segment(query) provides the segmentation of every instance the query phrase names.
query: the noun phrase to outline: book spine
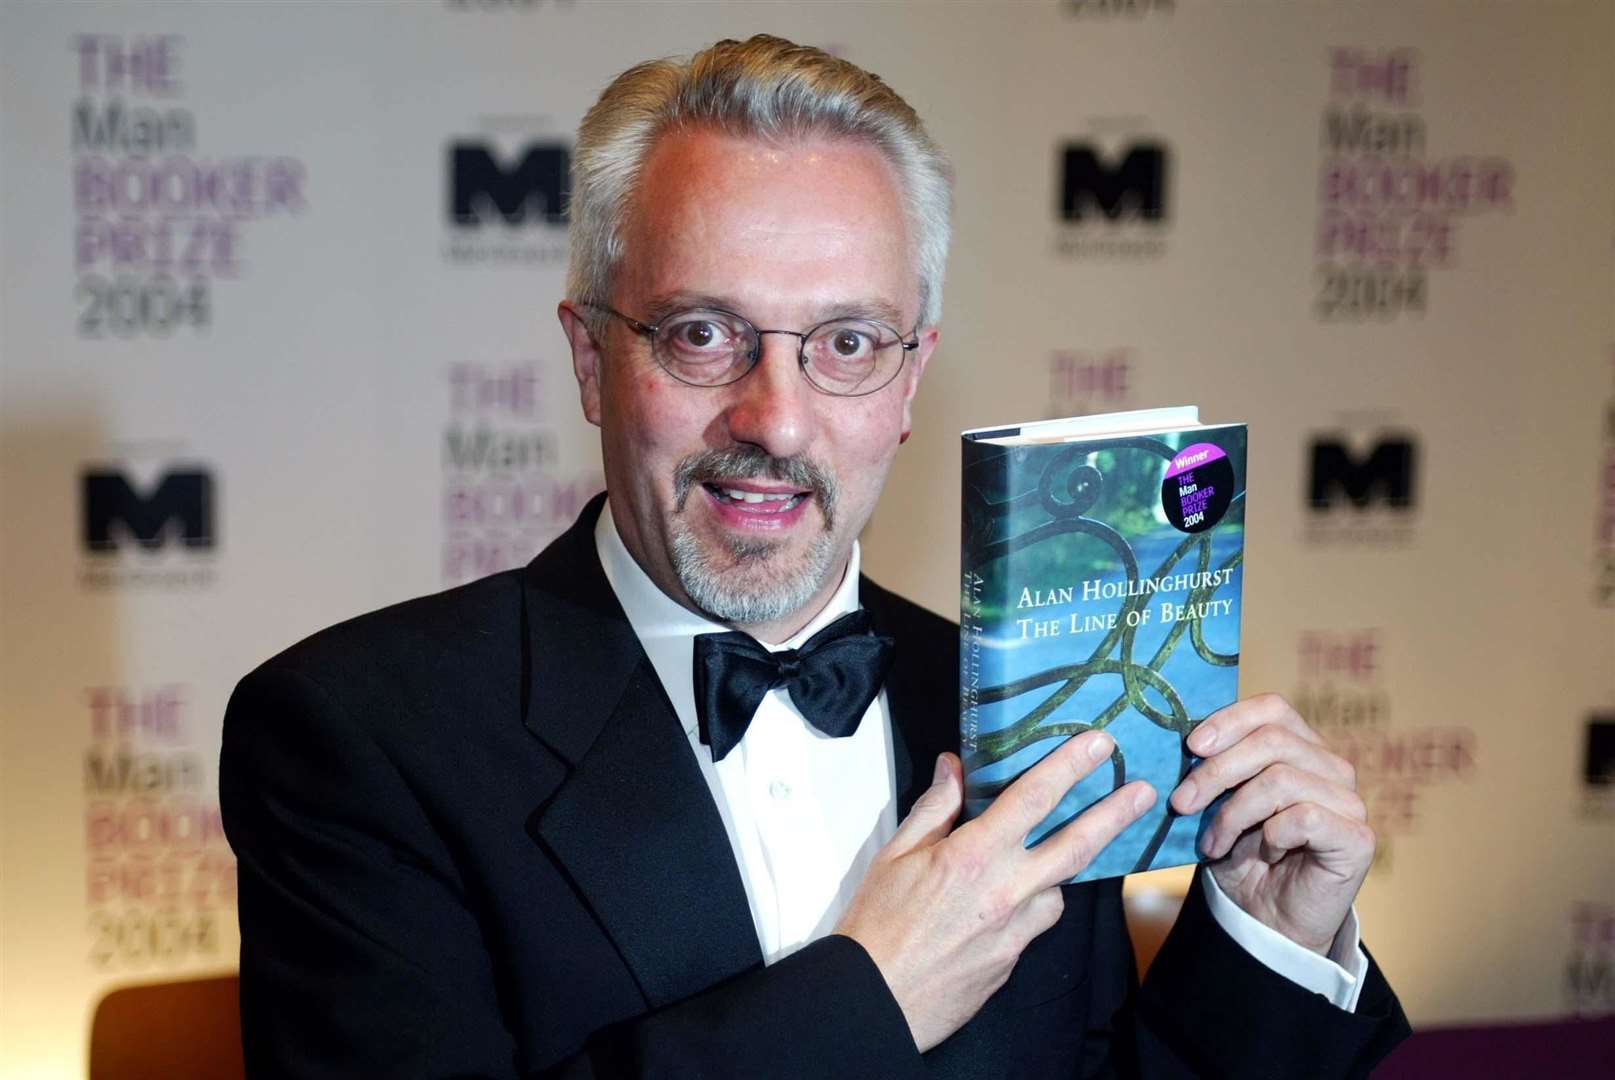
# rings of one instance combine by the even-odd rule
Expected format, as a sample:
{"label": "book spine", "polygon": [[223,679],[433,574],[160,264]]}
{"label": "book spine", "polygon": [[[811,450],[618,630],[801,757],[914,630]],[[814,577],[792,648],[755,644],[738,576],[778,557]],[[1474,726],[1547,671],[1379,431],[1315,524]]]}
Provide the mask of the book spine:
{"label": "book spine", "polygon": [[983,635],[981,591],[984,579],[972,569],[967,560],[962,572],[960,632],[960,706],[961,748],[968,760],[976,751],[980,720],[980,704],[979,695],[982,684],[982,641]]}
{"label": "book spine", "polygon": [[986,543],[986,494],[980,481],[983,471],[993,469],[985,459],[992,449],[968,437],[962,440],[962,496],[960,642],[960,744],[967,772],[978,747],[981,713],[980,691],[987,683],[984,671],[985,609],[983,591],[985,580],[979,572],[982,548]]}

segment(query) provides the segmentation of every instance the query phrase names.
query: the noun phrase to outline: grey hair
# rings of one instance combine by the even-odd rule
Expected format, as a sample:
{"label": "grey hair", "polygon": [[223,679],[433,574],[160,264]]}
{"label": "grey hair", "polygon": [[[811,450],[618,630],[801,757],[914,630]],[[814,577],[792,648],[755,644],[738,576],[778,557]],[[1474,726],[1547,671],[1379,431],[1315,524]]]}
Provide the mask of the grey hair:
{"label": "grey hair", "polygon": [[[709,127],[730,134],[772,141],[816,136],[851,138],[868,142],[883,152],[899,179],[918,276],[921,326],[938,324],[950,228],[951,167],[912,108],[877,76],[819,49],[765,34],[743,41],[723,40],[681,62],[666,59],[644,62],[617,76],[581,121],[573,159],[568,296],[579,304],[608,305],[615,273],[624,255],[623,226],[644,162],[658,138],[671,129]],[[589,320],[598,334],[604,315]]]}

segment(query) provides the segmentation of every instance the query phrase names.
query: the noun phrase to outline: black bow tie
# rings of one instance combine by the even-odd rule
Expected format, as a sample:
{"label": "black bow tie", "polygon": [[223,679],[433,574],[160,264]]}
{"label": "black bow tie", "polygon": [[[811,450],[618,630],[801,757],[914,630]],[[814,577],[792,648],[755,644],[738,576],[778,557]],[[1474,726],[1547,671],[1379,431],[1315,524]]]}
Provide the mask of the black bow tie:
{"label": "black bow tie", "polygon": [[804,643],[801,648],[770,652],[750,636],[740,632],[698,635],[695,639],[693,679],[700,740],[710,747],[714,762],[720,761],[739,743],[764,696],[775,687],[784,686],[804,718],[820,731],[835,738],[854,734],[867,708],[878,693],[892,664],[893,638],[871,633],[869,613],[861,610],[835,620]]}

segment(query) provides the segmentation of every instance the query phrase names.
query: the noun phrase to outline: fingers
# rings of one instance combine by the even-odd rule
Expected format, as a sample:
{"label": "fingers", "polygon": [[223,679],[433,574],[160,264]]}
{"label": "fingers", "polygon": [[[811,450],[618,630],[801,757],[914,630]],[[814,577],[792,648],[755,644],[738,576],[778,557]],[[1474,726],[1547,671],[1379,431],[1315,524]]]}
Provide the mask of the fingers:
{"label": "fingers", "polygon": [[1012,921],[1011,932],[1020,942],[1027,943],[1056,924],[1063,913],[1064,901],[1062,889],[1056,884],[1043,889],[1032,895],[1021,908]]}
{"label": "fingers", "polygon": [[1090,731],[1069,739],[1030,768],[1013,782],[972,825],[990,832],[1004,841],[1013,840],[1018,846],[1030,831],[1048,815],[1068,792],[1111,754],[1115,742],[1103,732]]}
{"label": "fingers", "polygon": [[888,855],[899,855],[936,843],[948,834],[957,818],[963,803],[962,769],[959,758],[951,753],[942,753],[937,760],[932,786],[921,795],[884,849]]}
{"label": "fingers", "polygon": [[[1355,771],[1349,762],[1334,753],[1301,722],[1300,730],[1281,715],[1269,714],[1276,722],[1249,729],[1236,742],[1225,742],[1231,729],[1225,728],[1215,739],[1215,745],[1222,747],[1199,764],[1172,793],[1171,804],[1179,813],[1188,814],[1201,810],[1224,792],[1248,781],[1266,769],[1281,764],[1302,772],[1313,774],[1330,784],[1353,792],[1356,785]],[[1189,738],[1190,749],[1194,749],[1198,729]],[[1246,721],[1240,720],[1237,730],[1245,731]]]}
{"label": "fingers", "polygon": [[1304,740],[1323,745],[1323,739],[1307,725],[1282,696],[1267,692],[1242,700],[1217,711],[1200,723],[1187,738],[1187,746],[1196,756],[1207,757],[1234,744],[1260,727],[1274,725],[1285,728]]}
{"label": "fingers", "polygon": [[1136,780],[1111,793],[1029,851],[1032,880],[1036,886],[1046,886],[1070,880],[1087,867],[1105,847],[1155,803],[1156,791],[1147,783]]}
{"label": "fingers", "polygon": [[1238,789],[1220,809],[1203,839],[1202,846],[1206,855],[1214,859],[1225,856],[1244,832],[1297,806],[1311,804],[1330,811],[1342,819],[1358,823],[1366,822],[1366,808],[1361,798],[1351,789],[1329,782],[1319,775],[1285,763],[1277,763],[1267,767]]}
{"label": "fingers", "polygon": [[1267,819],[1262,828],[1260,852],[1263,860],[1271,864],[1280,861],[1289,852],[1305,848],[1315,855],[1320,866],[1337,873],[1345,880],[1360,879],[1371,863],[1376,845],[1376,837],[1372,829],[1364,823],[1314,803],[1302,803],[1290,807]]}
{"label": "fingers", "polygon": [[[1022,848],[1027,833],[1044,820],[1074,786],[1110,757],[1115,741],[1097,730],[1074,737],[1043,758],[1003,791],[982,816],[965,827],[981,838],[993,850],[1015,853]],[[1148,783],[1133,782],[1113,792],[1025,853],[1025,865],[1016,875],[1022,891],[1041,891],[1076,876],[1118,835],[1156,802],[1156,793]]]}

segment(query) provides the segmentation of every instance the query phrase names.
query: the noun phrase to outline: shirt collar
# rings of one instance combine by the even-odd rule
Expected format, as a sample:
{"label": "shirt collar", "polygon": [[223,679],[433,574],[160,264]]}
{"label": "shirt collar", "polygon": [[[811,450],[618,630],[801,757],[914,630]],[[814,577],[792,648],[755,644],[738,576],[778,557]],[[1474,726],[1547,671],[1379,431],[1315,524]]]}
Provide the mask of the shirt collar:
{"label": "shirt collar", "polygon": [[[624,545],[616,529],[608,499],[595,526],[595,544],[604,573],[688,734],[696,730],[692,672],[694,639],[697,634],[730,632],[731,628],[685,608],[662,591],[643,570]],[[781,644],[760,643],[771,651],[798,648],[832,621],[859,609],[858,588],[861,560],[859,544],[855,541],[841,583],[818,614],[796,634]]]}

